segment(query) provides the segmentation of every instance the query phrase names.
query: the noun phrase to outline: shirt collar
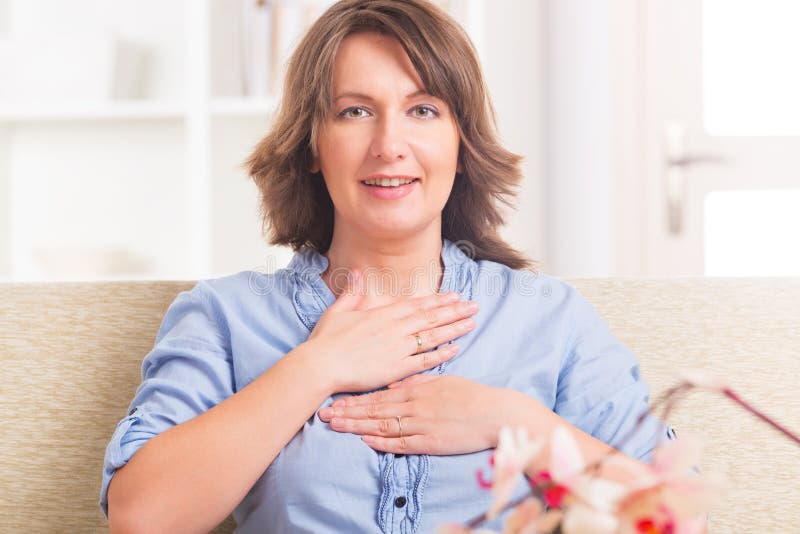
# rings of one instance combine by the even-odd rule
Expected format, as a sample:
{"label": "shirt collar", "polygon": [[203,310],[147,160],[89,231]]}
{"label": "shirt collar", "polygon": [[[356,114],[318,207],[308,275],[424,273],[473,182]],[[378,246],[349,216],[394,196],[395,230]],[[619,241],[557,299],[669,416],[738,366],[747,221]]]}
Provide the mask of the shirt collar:
{"label": "shirt collar", "polygon": [[[317,251],[308,247],[303,247],[294,254],[287,267],[295,276],[296,281],[293,301],[297,312],[301,319],[311,331],[325,309],[335,301],[335,297],[320,276],[328,267],[328,259]],[[444,270],[440,292],[455,291],[472,300],[472,283],[476,266],[476,262],[465,253],[462,247],[444,237],[441,254]]]}

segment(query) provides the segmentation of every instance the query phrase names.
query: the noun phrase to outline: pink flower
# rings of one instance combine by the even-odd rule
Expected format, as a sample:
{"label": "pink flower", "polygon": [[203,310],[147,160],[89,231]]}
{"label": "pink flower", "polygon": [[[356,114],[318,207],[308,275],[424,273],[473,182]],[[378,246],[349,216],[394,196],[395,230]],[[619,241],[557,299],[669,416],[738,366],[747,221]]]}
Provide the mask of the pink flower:
{"label": "pink flower", "polygon": [[[701,444],[691,437],[670,441],[655,449],[652,464],[633,462],[619,454],[609,456],[602,460],[604,464],[615,464],[629,471],[631,483],[626,486],[596,476],[594,466],[588,470],[580,449],[567,425],[554,429],[551,439],[549,470],[529,477],[536,496],[519,501],[505,524],[504,534],[534,534],[550,532],[558,526],[563,534],[700,534],[705,532],[707,511],[713,508],[723,491],[724,481],[721,477],[692,473],[692,468],[700,463]],[[478,473],[481,486],[493,489],[494,501],[489,512],[471,521],[469,525],[475,526],[494,516],[507,505],[520,474],[528,472],[532,461],[541,449],[541,443],[528,440],[524,429],[518,429],[515,433],[504,427],[493,459],[494,479],[491,483],[482,479],[482,473]],[[683,372],[683,383],[669,391],[665,398],[668,412],[673,398],[689,389],[702,388],[720,392],[800,445],[800,437],[742,399],[723,381],[700,371]],[[462,534],[474,532],[469,526],[452,525],[440,530],[439,534]]]}
{"label": "pink flower", "polygon": [[617,512],[622,522],[621,533],[652,533],[695,534],[703,532],[706,512],[711,508],[722,492],[723,480],[718,477],[690,473],[693,466],[698,464],[702,450],[701,443],[689,436],[663,444],[655,451],[651,465],[645,465],[637,475],[636,480],[625,497],[619,504]]}
{"label": "pink flower", "polygon": [[559,426],[553,431],[551,449],[551,473],[553,480],[565,486],[570,492],[566,500],[562,525],[562,533],[567,534],[596,533],[614,533],[619,525],[614,513],[617,501],[625,494],[625,487],[620,484],[596,477],[586,471],[585,462],[579,447],[572,433],[564,426]]}
{"label": "pink flower", "polygon": [[522,475],[542,448],[542,443],[537,440],[529,440],[526,428],[521,427],[513,430],[504,426],[500,432],[498,444],[493,457],[494,465],[494,477],[492,483],[493,501],[487,513],[487,519],[493,518],[507,505],[513,494],[514,489],[519,482]]}

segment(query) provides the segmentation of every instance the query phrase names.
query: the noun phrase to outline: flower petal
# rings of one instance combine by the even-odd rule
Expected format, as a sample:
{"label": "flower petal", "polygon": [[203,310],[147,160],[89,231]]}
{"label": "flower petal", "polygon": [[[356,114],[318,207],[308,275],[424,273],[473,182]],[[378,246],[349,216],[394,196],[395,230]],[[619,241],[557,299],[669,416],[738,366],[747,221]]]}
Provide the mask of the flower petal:
{"label": "flower petal", "polygon": [[501,428],[497,449],[494,455],[494,468],[492,490],[494,495],[493,501],[487,512],[487,517],[490,519],[494,517],[504,508],[511,498],[514,490],[526,468],[542,448],[542,443],[537,440],[530,440],[524,427],[517,428],[516,431],[506,427]]}
{"label": "flower petal", "polygon": [[707,519],[705,515],[702,515],[694,518],[679,520],[674,531],[674,534],[701,534],[705,533],[707,524]]}
{"label": "flower petal", "polygon": [[576,502],[565,511],[562,523],[561,528],[563,534],[613,534],[618,530],[619,520],[614,515],[598,511]]}
{"label": "flower petal", "polygon": [[703,444],[701,440],[694,436],[688,435],[677,440],[672,440],[662,445],[656,449],[653,455],[652,467],[657,472],[666,475],[676,475],[683,476],[694,466],[699,464],[702,456]]}
{"label": "flower petal", "polygon": [[628,488],[621,484],[602,478],[586,475],[575,482],[573,492],[584,502],[589,504],[595,509],[609,513],[616,509],[619,501],[625,497],[628,492]]}
{"label": "flower petal", "polygon": [[564,425],[559,425],[552,433],[552,440],[550,452],[551,458],[550,474],[555,481],[569,485],[569,479],[585,470],[585,461],[574,437],[568,429]]}

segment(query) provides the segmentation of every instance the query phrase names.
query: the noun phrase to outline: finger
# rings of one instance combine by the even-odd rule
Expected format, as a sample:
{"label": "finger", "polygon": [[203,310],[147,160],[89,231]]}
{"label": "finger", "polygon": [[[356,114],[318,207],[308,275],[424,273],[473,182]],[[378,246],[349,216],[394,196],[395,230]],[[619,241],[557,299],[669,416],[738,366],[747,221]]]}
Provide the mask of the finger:
{"label": "finger", "polygon": [[363,395],[341,397],[332,403],[331,407],[354,406],[368,404],[374,402],[380,403],[383,402],[404,402],[409,400],[408,392],[402,391],[398,392],[394,391],[385,390],[377,392]]}
{"label": "finger", "polygon": [[[355,419],[334,417],[330,422],[331,429],[338,432],[349,433],[360,435],[370,435],[386,437],[400,437],[400,427],[396,417],[392,418],[370,419]],[[425,434],[425,429],[418,425],[416,417],[401,417],[402,430],[403,436],[408,436],[416,434]]]}
{"label": "finger", "polygon": [[[391,325],[394,330],[407,335],[413,346],[412,352],[416,353],[419,346],[413,333],[421,332],[423,345],[421,351],[429,350],[442,343],[425,343],[422,325],[438,326],[438,322],[449,316],[436,311],[445,307],[455,305],[459,302],[460,296],[457,292],[451,291],[450,292],[422,297],[404,298],[389,304],[379,305],[369,307],[377,319]],[[365,307],[369,299],[365,298],[359,305],[359,309]]]}
{"label": "finger", "polygon": [[417,374],[403,380],[392,383],[387,386],[388,388],[392,389],[416,385],[428,382],[435,380],[440,377],[436,375],[426,374]]}
{"label": "finger", "polygon": [[384,308],[388,311],[391,318],[396,321],[401,319],[408,318],[416,314],[425,313],[425,310],[432,310],[444,306],[455,304],[460,301],[460,293],[453,291],[420,297],[413,297],[399,300],[393,303],[385,305]]}
{"label": "finger", "polygon": [[405,417],[411,415],[410,410],[413,408],[406,402],[388,402],[384,403],[376,402],[371,402],[363,405],[331,407],[329,412],[325,409],[319,411],[322,419],[326,418],[367,419],[396,418],[397,415]]}
{"label": "finger", "polygon": [[430,369],[439,365],[442,363],[451,359],[456,355],[459,349],[458,344],[446,344],[434,351],[411,355],[404,359],[404,364],[406,368],[406,375],[414,375]]}
{"label": "finger", "polygon": [[[411,341],[407,344],[414,347],[413,354],[420,354],[437,346],[442,347],[473,330],[476,326],[476,322],[471,318],[467,318],[448,325],[438,327],[431,330],[421,331],[408,337]],[[418,352],[417,349],[422,344],[422,350]],[[420,342],[417,341],[417,335],[420,335]]]}
{"label": "finger", "polygon": [[460,301],[433,308],[419,308],[403,321],[403,325],[415,332],[426,330],[432,330],[438,327],[456,322],[470,317],[478,312],[478,304],[474,301]]}
{"label": "finger", "polygon": [[367,434],[360,437],[367,445],[376,450],[398,454],[426,454],[430,447],[428,443],[429,439],[427,436],[418,434],[400,437],[387,437],[375,436]]}
{"label": "finger", "polygon": [[[351,310],[356,308],[363,296],[363,277],[360,269],[353,269],[348,271],[347,276],[347,281],[345,289],[339,296],[333,304],[331,304],[330,308]],[[337,284],[336,279],[332,283]]]}

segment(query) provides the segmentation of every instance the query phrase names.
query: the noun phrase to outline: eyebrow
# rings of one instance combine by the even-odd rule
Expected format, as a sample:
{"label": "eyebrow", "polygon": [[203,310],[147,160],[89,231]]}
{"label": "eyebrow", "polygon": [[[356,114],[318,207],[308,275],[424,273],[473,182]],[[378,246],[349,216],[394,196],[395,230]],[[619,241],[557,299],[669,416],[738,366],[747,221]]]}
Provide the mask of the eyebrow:
{"label": "eyebrow", "polygon": [[[334,102],[342,98],[349,97],[361,99],[366,100],[374,101],[374,98],[369,95],[362,93],[349,91],[343,93],[339,95],[334,98]],[[405,99],[410,99],[417,96],[424,95],[428,95],[428,93],[425,89],[421,89],[407,95],[406,95]]]}

